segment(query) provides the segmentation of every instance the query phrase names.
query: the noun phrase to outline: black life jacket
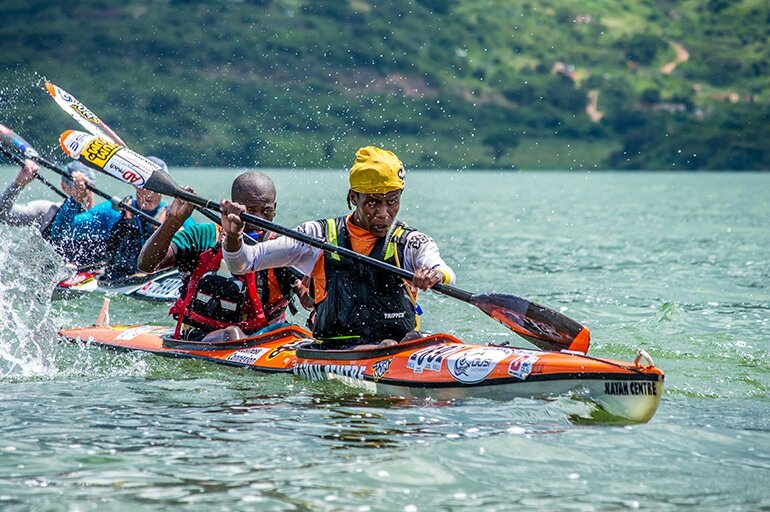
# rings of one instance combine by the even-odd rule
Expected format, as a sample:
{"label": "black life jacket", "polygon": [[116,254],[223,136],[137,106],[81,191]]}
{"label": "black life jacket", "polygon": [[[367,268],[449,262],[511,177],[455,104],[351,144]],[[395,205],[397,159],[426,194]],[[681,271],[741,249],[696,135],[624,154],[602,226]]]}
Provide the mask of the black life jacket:
{"label": "black life jacket", "polygon": [[[414,303],[407,291],[407,285],[403,279],[393,274],[337,254],[323,253],[326,284],[326,297],[315,305],[314,336],[322,342],[334,344],[347,345],[376,342],[388,339],[399,341],[409,332],[415,329],[416,323]],[[398,221],[389,238],[385,237],[378,240],[369,256],[400,267],[403,259],[406,237],[413,229]],[[328,243],[351,249],[345,215],[339,218],[320,221],[324,226],[324,238]]]}
{"label": "black life jacket", "polygon": [[[106,244],[107,261],[103,278],[109,280],[122,278],[140,271],[137,266],[138,257],[144,244],[150,237],[155,229],[151,222],[143,217],[134,214],[131,218],[126,217],[125,211],[110,231]],[[163,208],[159,206],[155,210],[143,212],[155,219]],[[132,206],[139,208],[134,198]]]}

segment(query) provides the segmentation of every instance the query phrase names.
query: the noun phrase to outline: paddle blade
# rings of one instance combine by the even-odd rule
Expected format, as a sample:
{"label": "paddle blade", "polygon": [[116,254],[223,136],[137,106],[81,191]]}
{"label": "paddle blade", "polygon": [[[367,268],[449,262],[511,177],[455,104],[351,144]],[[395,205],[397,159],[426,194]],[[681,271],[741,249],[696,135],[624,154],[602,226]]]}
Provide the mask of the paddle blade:
{"label": "paddle blade", "polygon": [[61,108],[74,119],[90,133],[98,136],[106,140],[125,146],[125,144],[117,134],[89,109],[74,97],[62,89],[50,82],[46,82],[45,87],[47,91]]}
{"label": "paddle blade", "polygon": [[141,155],[123,146],[86,133],[67,129],[60,137],[60,144],[65,154],[89,166],[112,176],[130,185],[144,189],[154,173],[163,174],[161,166]]}
{"label": "paddle blade", "polygon": [[564,349],[587,353],[590,343],[590,332],[586,327],[560,313],[513,295],[496,293],[475,294],[471,298],[471,303],[493,318],[543,350],[560,350]]}
{"label": "paddle blade", "polygon": [[25,158],[35,158],[39,157],[39,153],[26,141],[12,130],[4,125],[0,124],[0,147],[1,147],[10,153],[19,155]]}

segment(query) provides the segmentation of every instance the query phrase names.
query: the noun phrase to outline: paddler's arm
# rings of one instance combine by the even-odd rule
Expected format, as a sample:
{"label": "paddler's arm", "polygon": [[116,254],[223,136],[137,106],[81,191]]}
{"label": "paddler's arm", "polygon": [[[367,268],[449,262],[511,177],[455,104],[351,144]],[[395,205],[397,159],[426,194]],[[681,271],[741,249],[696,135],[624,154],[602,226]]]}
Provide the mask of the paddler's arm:
{"label": "paddler's arm", "polygon": [[142,248],[137,263],[140,270],[149,273],[174,266],[176,262],[176,255],[171,245],[172,238],[191,216],[195,205],[175,198],[167,212],[167,216],[161,225],[146,242]]}
{"label": "paddler's arm", "polygon": [[[270,268],[289,267],[294,267],[306,275],[311,273],[321,251],[308,245],[284,236],[251,246],[243,244],[242,239],[244,223],[238,215],[246,210],[242,205],[225,200],[220,203],[222,211],[222,228],[225,235],[225,240],[223,246],[223,256],[230,272],[235,275],[241,275],[251,272]],[[296,230],[320,239],[322,228],[319,223],[314,221],[302,224]]]}
{"label": "paddler's arm", "polygon": [[35,178],[39,166],[31,160],[25,160],[25,162],[14,180],[8,184],[4,191],[0,195],[0,222],[16,226],[24,226],[37,223],[39,224],[53,203],[49,201],[45,202],[41,201],[32,202],[25,205],[18,205],[14,203],[22,189]]}
{"label": "paddler's arm", "polygon": [[457,279],[453,270],[446,263],[441,256],[438,246],[432,238],[421,232],[416,231],[408,234],[404,255],[404,268],[415,273],[414,285],[425,291],[437,283],[453,285]]}

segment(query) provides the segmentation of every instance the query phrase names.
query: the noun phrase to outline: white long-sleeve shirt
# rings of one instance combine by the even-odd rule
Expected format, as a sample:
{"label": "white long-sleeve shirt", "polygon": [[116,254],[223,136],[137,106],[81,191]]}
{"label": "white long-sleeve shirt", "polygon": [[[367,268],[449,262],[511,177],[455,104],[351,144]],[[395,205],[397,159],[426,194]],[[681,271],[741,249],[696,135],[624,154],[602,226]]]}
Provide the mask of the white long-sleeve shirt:
{"label": "white long-sleeve shirt", "polygon": [[[288,237],[283,236],[278,238],[250,246],[242,244],[240,250],[233,252],[223,251],[224,259],[231,273],[239,275],[258,270],[281,267],[294,267],[306,275],[311,274],[318,260],[324,251]],[[432,238],[420,231],[411,231],[406,237],[402,267],[411,273],[422,267],[440,270],[450,278],[448,284],[454,284],[456,277],[454,271],[442,260],[438,247]],[[299,226],[294,230],[325,241],[323,221],[308,221]]]}
{"label": "white long-sleeve shirt", "polygon": [[49,224],[57,212],[62,202],[57,203],[47,200],[34,200],[25,204],[15,204],[16,199],[23,188],[12,181],[6,187],[0,195],[0,222],[13,226],[32,226],[41,231]]}

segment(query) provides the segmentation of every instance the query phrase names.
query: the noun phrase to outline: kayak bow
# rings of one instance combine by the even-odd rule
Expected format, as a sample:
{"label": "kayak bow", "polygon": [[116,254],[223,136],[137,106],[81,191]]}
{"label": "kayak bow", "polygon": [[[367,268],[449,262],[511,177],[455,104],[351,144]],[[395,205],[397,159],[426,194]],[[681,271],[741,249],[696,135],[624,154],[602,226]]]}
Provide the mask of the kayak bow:
{"label": "kayak bow", "polygon": [[52,299],[62,299],[93,292],[127,296],[138,299],[157,302],[173,302],[179,297],[179,291],[182,285],[182,281],[177,270],[167,270],[151,274],[138,273],[119,280],[106,281],[99,278],[99,272],[90,271],[77,273],[73,276],[58,283],[54,290]]}

